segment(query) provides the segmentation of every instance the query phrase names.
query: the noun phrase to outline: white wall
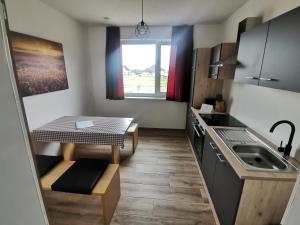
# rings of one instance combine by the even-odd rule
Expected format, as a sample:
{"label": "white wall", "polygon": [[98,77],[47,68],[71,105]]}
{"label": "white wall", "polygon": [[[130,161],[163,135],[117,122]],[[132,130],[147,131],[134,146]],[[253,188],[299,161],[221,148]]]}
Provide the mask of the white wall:
{"label": "white wall", "polygon": [[[183,129],[185,128],[186,107],[187,108],[186,103],[179,103],[162,100],[128,99],[120,101],[106,100],[105,77],[105,56],[106,34],[106,28],[102,26],[94,26],[88,28],[90,72],[93,80],[94,100],[96,111],[96,115],[107,116],[127,116],[134,117],[139,123],[141,127],[160,128]],[[209,26],[211,25],[203,26],[199,25],[195,27],[195,47],[210,47],[219,41],[220,35],[221,33],[219,29],[222,26]],[[151,27],[151,39],[171,39],[171,27]],[[134,27],[121,27],[121,39],[134,39]]]}
{"label": "white wall", "polygon": [[203,48],[212,47],[219,44],[220,43],[222,39],[223,29],[223,25],[221,24],[216,24],[212,25],[195,25],[194,28],[194,48]]}
{"label": "white wall", "polygon": [[[91,89],[87,85],[88,75],[85,71],[85,55],[83,54],[85,46],[84,39],[84,30],[82,26],[73,20],[38,0],[28,0],[24,1],[18,0],[6,0],[9,20],[9,25],[11,30],[59,42],[63,44],[66,68],[69,85],[69,89],[61,91],[27,97],[24,98],[24,103],[30,130],[38,127],[59,117],[66,115],[84,115],[91,114],[93,110]],[[44,151],[43,148],[39,146],[39,151]],[[47,151],[52,149],[50,145]],[[54,148],[57,149],[57,144]]]}
{"label": "white wall", "polygon": [[[273,134],[269,133],[269,130],[273,123],[279,120],[285,119],[290,120],[296,124],[296,132],[293,145],[292,155],[296,155],[297,158],[300,159],[300,119],[299,115],[300,107],[300,93],[291,92],[255,86],[239,84],[227,81],[224,86],[224,94],[230,106],[229,112],[236,117],[277,144],[279,144],[282,139],[286,145],[290,130],[288,126],[278,127]],[[224,30],[223,41],[228,42],[235,41],[239,22],[245,18],[248,17],[262,16],[264,21],[268,20],[300,5],[300,0],[270,0],[266,1],[256,0],[250,0],[238,10],[228,19],[224,22]]]}

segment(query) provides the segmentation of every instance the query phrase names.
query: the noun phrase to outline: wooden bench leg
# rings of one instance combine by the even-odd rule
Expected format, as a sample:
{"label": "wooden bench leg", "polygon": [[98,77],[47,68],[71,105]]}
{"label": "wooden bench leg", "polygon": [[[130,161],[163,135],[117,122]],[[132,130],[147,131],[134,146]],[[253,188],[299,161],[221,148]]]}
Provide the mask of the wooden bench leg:
{"label": "wooden bench leg", "polygon": [[132,139],[133,149],[133,153],[135,153],[136,147],[137,149],[138,139],[138,127],[132,135]]}
{"label": "wooden bench leg", "polygon": [[112,147],[112,163],[115,164],[119,164],[120,162],[120,146],[114,145]]}
{"label": "wooden bench leg", "polygon": [[103,213],[103,220],[105,225],[109,225],[110,223],[118,203],[121,195],[120,182],[120,176],[119,167],[118,169],[111,181],[105,193],[102,197]]}

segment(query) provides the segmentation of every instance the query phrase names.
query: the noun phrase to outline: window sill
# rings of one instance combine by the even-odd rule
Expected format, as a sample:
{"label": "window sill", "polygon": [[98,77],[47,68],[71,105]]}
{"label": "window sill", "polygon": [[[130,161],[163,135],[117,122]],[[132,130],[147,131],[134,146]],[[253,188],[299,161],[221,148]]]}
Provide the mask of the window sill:
{"label": "window sill", "polygon": [[155,100],[162,101],[166,101],[166,97],[136,97],[138,96],[134,97],[125,96],[125,99],[140,100]]}

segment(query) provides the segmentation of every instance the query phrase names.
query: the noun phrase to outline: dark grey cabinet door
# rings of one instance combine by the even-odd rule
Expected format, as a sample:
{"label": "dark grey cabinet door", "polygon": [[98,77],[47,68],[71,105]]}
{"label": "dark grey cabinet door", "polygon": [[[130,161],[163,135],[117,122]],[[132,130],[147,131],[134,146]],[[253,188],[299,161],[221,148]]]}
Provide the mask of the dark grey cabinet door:
{"label": "dark grey cabinet door", "polygon": [[212,194],[211,195],[213,203],[221,225],[234,225],[241,195],[243,186],[243,180],[239,179],[235,172],[222,156],[219,152],[216,163],[214,178]]}
{"label": "dark grey cabinet door", "polygon": [[266,46],[264,60],[262,69],[261,74],[261,79],[258,85],[274,88],[300,92],[300,22],[300,7],[287,13],[274,19],[270,23],[269,32]]}
{"label": "dark grey cabinet door", "polygon": [[238,64],[236,68],[235,76],[234,80],[237,82],[258,85],[264,56],[264,53],[267,37],[269,23],[264,23],[247,32],[243,33],[241,36],[239,48],[238,53]]}
{"label": "dark grey cabinet door", "polygon": [[188,109],[187,118],[187,133],[192,145],[194,144],[194,127],[193,127],[196,122],[196,119],[191,109]]}
{"label": "dark grey cabinet door", "polygon": [[211,196],[212,194],[214,178],[215,167],[217,158],[216,157],[216,151],[217,149],[213,141],[209,135],[207,134],[205,137],[205,141],[204,146],[202,160],[201,168],[205,181],[205,182],[210,193]]}

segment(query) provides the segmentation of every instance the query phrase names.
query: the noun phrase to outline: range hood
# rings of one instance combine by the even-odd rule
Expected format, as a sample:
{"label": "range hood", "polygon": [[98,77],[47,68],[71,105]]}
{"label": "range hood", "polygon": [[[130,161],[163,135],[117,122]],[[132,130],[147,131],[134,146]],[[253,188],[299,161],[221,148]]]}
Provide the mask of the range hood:
{"label": "range hood", "polygon": [[237,59],[237,55],[233,55],[235,56],[232,56],[224,60],[221,60],[214,63],[209,66],[213,67],[218,67],[231,66],[236,65],[238,64]]}

